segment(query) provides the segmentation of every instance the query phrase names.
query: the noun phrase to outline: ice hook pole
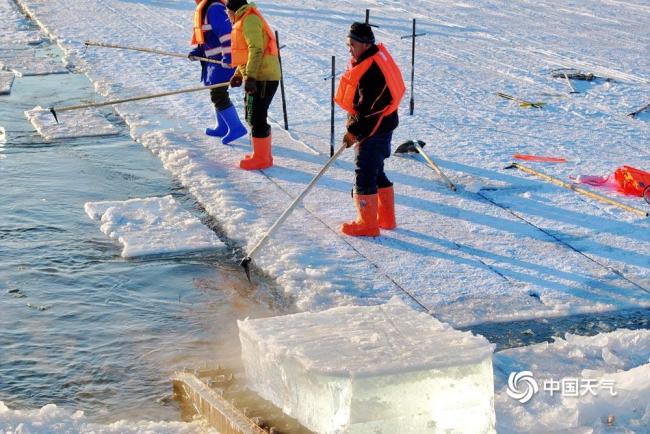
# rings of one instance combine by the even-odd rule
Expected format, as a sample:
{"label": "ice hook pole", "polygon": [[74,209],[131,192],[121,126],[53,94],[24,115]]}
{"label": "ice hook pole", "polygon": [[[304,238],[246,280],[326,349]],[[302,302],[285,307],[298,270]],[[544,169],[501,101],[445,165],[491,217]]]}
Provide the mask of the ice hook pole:
{"label": "ice hook pole", "polygon": [[162,97],[184,93],[194,92],[209,89],[223,87],[228,87],[230,83],[228,82],[224,82],[222,83],[218,83],[213,85],[182,89],[178,90],[161,93],[138,96],[124,99],[107,101],[99,103],[93,103],[78,105],[66,106],[55,109],[55,107],[49,107],[49,109],[58,124],[57,112],[76,110],[81,109],[98,107],[148,99]]}
{"label": "ice hook pole", "polygon": [[548,175],[517,163],[513,163],[504,169],[509,169],[516,168],[526,173],[534,175],[549,182],[564,188],[575,191],[575,192],[611,205],[615,206],[633,213],[642,217],[649,217],[647,212],[622,203],[601,195],[592,192]]}
{"label": "ice hook pole", "polygon": [[[85,41],[84,43],[86,47],[94,47],[109,48],[120,49],[143,52],[156,54],[187,59],[189,55],[179,53],[163,51],[161,50],[119,45],[99,42],[91,41]],[[205,57],[193,56],[194,59],[199,60],[204,62],[220,64],[223,66],[225,66],[222,61],[208,58]]]}
{"label": "ice hook pole", "polygon": [[262,248],[277,229],[286,219],[328,169],[346,148],[346,145],[342,145],[329,159],[320,171],[315,176],[312,180],[302,192],[291,204],[268,230],[267,232],[247,255],[241,260],[240,264],[243,268],[249,281],[250,281],[250,264],[257,251]]}

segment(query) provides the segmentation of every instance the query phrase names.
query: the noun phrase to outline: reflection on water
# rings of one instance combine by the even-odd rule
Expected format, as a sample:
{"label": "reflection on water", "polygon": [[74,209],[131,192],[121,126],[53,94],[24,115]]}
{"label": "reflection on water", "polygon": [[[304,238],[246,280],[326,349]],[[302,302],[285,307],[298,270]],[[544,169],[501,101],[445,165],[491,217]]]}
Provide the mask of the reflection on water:
{"label": "reflection on water", "polygon": [[[88,201],[115,200],[172,194],[185,208],[200,214],[186,195],[161,167],[160,161],[127,136],[65,140],[45,142],[34,131],[21,112],[37,105],[46,106],[78,100],[92,92],[86,77],[70,74],[16,79],[11,95],[0,97],[0,118],[8,140],[0,148],[0,178],[4,184],[0,201],[0,400],[13,408],[39,408],[48,403],[85,411],[89,417],[102,421],[129,419],[178,420],[181,414],[170,399],[169,375],[177,369],[202,365],[205,361],[236,365],[239,351],[236,335],[236,319],[269,314],[266,303],[232,259],[205,253],[174,257],[169,256],[126,261],[118,256],[121,248],[108,239],[84,213],[83,204]],[[108,110],[107,118],[119,122]]]}

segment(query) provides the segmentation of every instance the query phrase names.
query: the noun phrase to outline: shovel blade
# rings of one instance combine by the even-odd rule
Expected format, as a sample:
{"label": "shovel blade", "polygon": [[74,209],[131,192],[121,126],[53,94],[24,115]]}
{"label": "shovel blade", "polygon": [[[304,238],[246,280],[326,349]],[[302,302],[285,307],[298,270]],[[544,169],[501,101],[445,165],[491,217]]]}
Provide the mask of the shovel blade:
{"label": "shovel blade", "polygon": [[[417,150],[416,143],[412,140],[408,140],[397,147],[394,153],[397,154],[416,153],[420,152]],[[420,140],[417,140],[417,143],[420,147],[425,147],[426,143]]]}

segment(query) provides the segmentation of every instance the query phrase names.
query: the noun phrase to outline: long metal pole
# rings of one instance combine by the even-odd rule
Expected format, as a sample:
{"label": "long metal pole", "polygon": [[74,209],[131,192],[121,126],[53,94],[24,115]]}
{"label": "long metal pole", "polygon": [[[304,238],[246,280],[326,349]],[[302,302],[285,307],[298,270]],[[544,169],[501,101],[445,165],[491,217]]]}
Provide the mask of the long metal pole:
{"label": "long metal pole", "polygon": [[442,171],[438,165],[432,161],[430,157],[426,154],[422,147],[415,140],[414,145],[417,150],[425,159],[430,167],[446,182],[448,186],[452,191],[456,191],[456,186],[450,180]]}
{"label": "long metal pole", "polygon": [[[172,52],[168,52],[160,50],[120,45],[97,42],[90,41],[86,41],[84,44],[87,46],[92,46],[96,47],[120,49],[143,52],[163,55],[167,56],[183,58],[187,59],[189,55],[178,53]],[[223,65],[222,61],[212,59],[204,57],[193,56],[196,60]]]}
{"label": "long metal pole", "polygon": [[99,103],[93,103],[78,105],[59,107],[61,108],[50,107],[49,109],[52,113],[57,121],[58,123],[58,119],[56,113],[66,111],[112,105],[135,101],[162,97],[184,93],[188,93],[222,87],[227,87],[231,84],[228,82],[224,82],[213,85],[189,88],[161,93],[138,96],[124,99],[107,101]]}
{"label": "long metal pole", "polygon": [[411,75],[411,96],[409,105],[410,115],[413,115],[414,111],[414,67],[415,51],[416,29],[416,20],[414,17],[412,27],[412,44]]}
{"label": "long metal pole", "polygon": [[259,249],[261,249],[279,227],[287,218],[322,176],[335,161],[346,148],[344,143],[330,158],[323,167],[302,192],[291,204],[276,221],[262,238],[240,263],[240,264],[244,269],[250,282],[250,263]]}
{"label": "long metal pole", "polygon": [[277,50],[278,48],[278,57],[280,68],[281,74],[280,81],[281,93],[282,105],[284,120],[284,126],[285,130],[288,130],[288,123],[287,112],[286,99],[284,85],[284,77],[282,68],[281,49],[279,39],[279,34],[277,30],[275,31]]}
{"label": "long metal pole", "polygon": [[648,217],[648,212],[629,206],[609,198],[584,189],[530,168],[517,163],[513,163],[506,168],[515,168],[538,177],[554,184],[568,189],[600,201],[613,205],[631,212],[643,217]]}
{"label": "long metal pole", "polygon": [[334,155],[335,119],[334,120],[335,114],[335,106],[334,102],[335,96],[335,56],[332,56],[331,71],[331,120],[330,143],[330,157]]}

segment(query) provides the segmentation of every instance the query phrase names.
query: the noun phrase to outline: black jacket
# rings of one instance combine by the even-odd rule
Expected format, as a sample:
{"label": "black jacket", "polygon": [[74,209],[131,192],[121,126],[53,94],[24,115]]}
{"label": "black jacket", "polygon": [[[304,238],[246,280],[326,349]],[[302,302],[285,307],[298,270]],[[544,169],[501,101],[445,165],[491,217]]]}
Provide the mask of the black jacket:
{"label": "black jacket", "polygon": [[[369,68],[360,79],[353,103],[357,114],[348,116],[347,131],[353,134],[360,140],[368,137],[379,120],[383,111],[391,102],[392,98],[384,76],[381,70],[374,61]],[[399,123],[397,110],[382,119],[379,127],[374,133],[388,132],[395,129]],[[376,54],[378,51],[377,45],[373,45],[353,64],[355,65]]]}

